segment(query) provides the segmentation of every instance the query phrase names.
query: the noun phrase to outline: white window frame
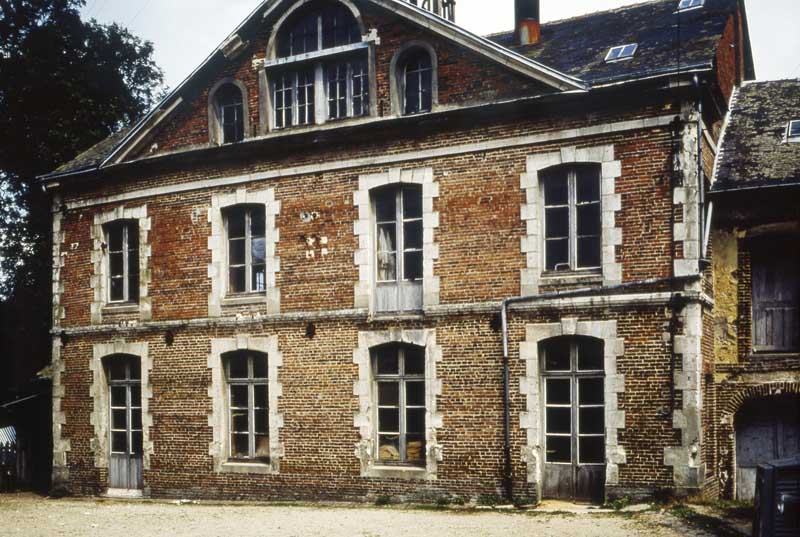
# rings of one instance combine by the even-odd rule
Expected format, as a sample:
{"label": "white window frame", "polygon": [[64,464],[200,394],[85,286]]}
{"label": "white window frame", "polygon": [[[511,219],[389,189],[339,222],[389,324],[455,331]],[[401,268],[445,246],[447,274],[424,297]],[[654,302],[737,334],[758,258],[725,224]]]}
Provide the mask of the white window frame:
{"label": "white window frame", "polygon": [[[269,462],[269,457],[256,457],[256,442],[255,417],[258,410],[265,414],[267,428],[266,435],[269,440],[269,375],[268,370],[269,357],[263,353],[251,351],[236,351],[223,356],[225,373],[227,417],[228,421],[228,432],[231,437],[235,434],[242,434],[233,431],[234,416],[234,410],[246,410],[248,414],[248,455],[244,457],[234,457],[233,452],[234,447],[232,437],[228,445],[228,460],[234,462],[248,461]],[[236,355],[243,356],[246,360],[248,374],[247,378],[231,378],[230,371],[230,362]],[[232,391],[234,386],[246,386],[248,393],[248,404],[247,408],[234,407]],[[264,386],[267,391],[266,408],[255,407],[255,386]],[[267,373],[267,377],[255,377],[254,372],[254,360],[264,360],[264,368]]]}
{"label": "white window frame", "polygon": [[[265,280],[263,289],[253,289],[253,274],[252,243],[254,239],[251,228],[252,214],[254,210],[264,211],[264,222],[265,228],[263,236],[254,238],[263,238],[266,247],[266,213],[264,205],[248,204],[240,204],[226,207],[223,212],[225,235],[226,277],[226,295],[244,295],[265,292],[267,287],[266,278],[266,254],[264,265]],[[234,211],[244,211],[245,236],[233,239],[230,236],[230,214]],[[244,240],[245,252],[244,264],[232,265],[230,258],[230,246],[231,240]],[[245,289],[240,291],[231,291],[231,268],[245,267]]]}
{"label": "white window frame", "polygon": [[706,0],[680,0],[677,8],[678,12],[683,12],[703,8]]}
{"label": "white window frame", "polygon": [[631,43],[625,45],[615,46],[610,48],[604,60],[606,63],[610,63],[632,59],[638,50],[638,43]]}
{"label": "white window frame", "polygon": [[[796,120],[792,120],[788,122],[786,132],[786,141],[790,143],[800,143],[800,119]],[[796,134],[792,134],[794,128],[796,130]]]}
{"label": "white window frame", "polygon": [[[400,87],[402,103],[402,111],[403,115],[413,115],[431,112],[433,108],[433,79],[435,72],[433,65],[434,63],[429,52],[424,49],[421,48],[407,52],[407,57],[402,63],[402,73]],[[416,110],[411,111],[407,110],[408,102],[408,79],[410,73],[415,73],[419,76],[416,90],[418,106]],[[409,57],[426,54],[430,62],[430,66],[426,68],[419,68],[415,70],[409,70]],[[431,80],[430,87],[425,88],[423,82],[423,73],[430,72]],[[430,107],[426,109],[423,105],[423,100],[426,90],[430,97]]]}
{"label": "white window frame", "polygon": [[[137,251],[139,248],[139,236],[138,223],[134,220],[119,220],[107,223],[103,226],[104,230],[104,237],[106,246],[105,257],[106,267],[108,268],[106,286],[106,300],[108,304],[138,304],[139,284],[140,275],[136,277],[137,295],[137,300],[131,300],[131,291],[130,252],[130,248],[129,244],[131,229],[135,227],[137,236]],[[122,253],[123,263],[122,269],[123,295],[121,299],[114,300],[111,295],[112,281],[115,277],[111,271],[111,257],[112,253]],[[122,233],[121,240],[121,252],[111,252],[111,234],[116,228],[120,229]]]}

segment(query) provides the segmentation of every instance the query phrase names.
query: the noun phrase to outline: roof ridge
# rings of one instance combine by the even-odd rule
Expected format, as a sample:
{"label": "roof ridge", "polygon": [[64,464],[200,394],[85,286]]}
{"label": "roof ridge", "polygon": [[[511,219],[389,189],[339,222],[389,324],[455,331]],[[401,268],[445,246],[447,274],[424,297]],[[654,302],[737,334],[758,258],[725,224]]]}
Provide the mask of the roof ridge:
{"label": "roof ridge", "polygon": [[724,118],[717,144],[718,148],[712,172],[711,181],[712,187],[719,179],[718,175],[723,164],[724,155],[726,153],[724,144],[727,131],[737,103],[742,86],[735,86],[730,97],[728,107],[728,111]]}

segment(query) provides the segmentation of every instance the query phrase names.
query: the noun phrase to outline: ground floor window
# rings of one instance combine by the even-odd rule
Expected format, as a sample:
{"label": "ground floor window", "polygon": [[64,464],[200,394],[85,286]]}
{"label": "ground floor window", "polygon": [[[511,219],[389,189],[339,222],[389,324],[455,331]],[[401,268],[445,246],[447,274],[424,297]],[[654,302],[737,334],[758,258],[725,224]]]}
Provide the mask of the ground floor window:
{"label": "ground floor window", "polygon": [[224,355],[228,401],[228,415],[230,435],[230,460],[254,460],[265,461],[269,459],[270,448],[269,437],[268,388],[268,363],[266,354],[248,351],[237,351]]}

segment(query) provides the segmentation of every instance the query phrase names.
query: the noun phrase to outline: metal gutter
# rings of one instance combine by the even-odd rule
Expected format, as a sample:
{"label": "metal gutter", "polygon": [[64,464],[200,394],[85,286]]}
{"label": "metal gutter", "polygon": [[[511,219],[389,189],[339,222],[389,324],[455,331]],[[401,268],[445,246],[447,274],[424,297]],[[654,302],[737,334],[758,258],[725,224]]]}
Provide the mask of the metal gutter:
{"label": "metal gutter", "polygon": [[[535,295],[512,297],[504,299],[501,304],[501,323],[503,354],[503,370],[504,438],[504,474],[503,478],[505,494],[508,501],[513,501],[513,479],[510,434],[510,396],[508,324],[508,317],[509,307],[515,304],[536,302],[546,300],[571,297],[596,296],[614,293],[638,287],[696,281],[701,279],[701,275],[696,275],[645,280],[595,288],[588,288]],[[681,295],[678,291],[672,291],[675,296]]]}

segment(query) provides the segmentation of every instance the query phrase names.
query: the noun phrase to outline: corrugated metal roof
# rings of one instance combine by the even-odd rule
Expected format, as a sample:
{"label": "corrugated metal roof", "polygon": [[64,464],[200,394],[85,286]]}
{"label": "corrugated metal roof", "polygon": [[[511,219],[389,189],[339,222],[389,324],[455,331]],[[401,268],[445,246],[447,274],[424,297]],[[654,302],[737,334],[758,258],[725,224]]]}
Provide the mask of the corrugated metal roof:
{"label": "corrugated metal roof", "polygon": [[16,444],[16,432],[14,426],[8,426],[10,427],[0,428],[0,445],[12,444]]}

